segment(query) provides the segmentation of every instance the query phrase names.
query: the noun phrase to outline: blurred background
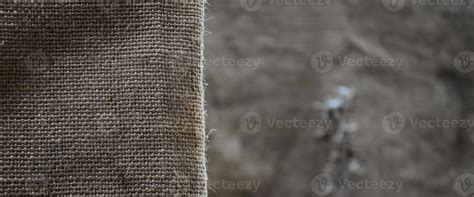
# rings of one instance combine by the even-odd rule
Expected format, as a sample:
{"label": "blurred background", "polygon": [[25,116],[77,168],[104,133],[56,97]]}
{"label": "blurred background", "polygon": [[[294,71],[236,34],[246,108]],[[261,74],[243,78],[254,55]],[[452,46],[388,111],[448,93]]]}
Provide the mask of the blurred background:
{"label": "blurred background", "polygon": [[206,14],[205,52],[206,113],[206,131],[208,135],[208,148],[209,196],[235,197],[239,196],[272,197],[306,196],[367,197],[439,197],[474,196],[474,64],[470,64],[474,57],[474,10],[469,1],[371,0],[236,0],[230,1],[208,0]]}

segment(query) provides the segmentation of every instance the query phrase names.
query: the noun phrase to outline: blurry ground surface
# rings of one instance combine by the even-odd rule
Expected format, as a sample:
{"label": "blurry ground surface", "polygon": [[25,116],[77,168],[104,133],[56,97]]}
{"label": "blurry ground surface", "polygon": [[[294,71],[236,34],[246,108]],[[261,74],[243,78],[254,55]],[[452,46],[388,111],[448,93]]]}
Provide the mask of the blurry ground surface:
{"label": "blurry ground surface", "polygon": [[[373,190],[352,190],[342,194],[334,192],[328,196],[385,197],[399,196],[410,197],[441,197],[458,196],[453,189],[454,178],[460,174],[474,171],[473,133],[456,128],[434,129],[406,128],[401,134],[393,135],[383,131],[382,120],[385,114],[397,111],[409,117],[474,120],[474,72],[465,74],[456,71],[453,65],[453,59],[461,50],[474,50],[474,36],[474,8],[413,6],[408,5],[399,12],[388,12],[379,1],[354,0],[344,1],[332,1],[329,8],[297,6],[273,6],[264,4],[257,12],[245,12],[238,1],[209,0],[206,25],[208,33],[205,38],[205,55],[207,59],[225,58],[252,58],[262,60],[257,68],[210,66],[205,69],[207,113],[207,130],[215,129],[209,137],[208,149],[209,181],[261,181],[258,191],[221,189],[209,190],[210,196],[270,196],[274,197],[301,196],[318,196],[311,190],[310,183],[313,177],[321,173],[328,159],[331,146],[329,141],[317,137],[312,128],[269,128],[265,125],[258,133],[251,135],[243,133],[239,126],[239,118],[247,112],[256,111],[263,117],[275,117],[281,119],[319,119],[321,115],[313,107],[315,102],[327,99],[338,86],[343,85],[353,88],[356,94],[353,115],[359,127],[353,138],[353,144],[365,170],[355,179],[386,180],[399,180],[404,182],[401,192]],[[402,69],[360,67],[356,68],[343,68],[335,62],[333,69],[323,75],[311,68],[311,56],[320,50],[327,50],[337,57],[393,57],[404,58]]]}

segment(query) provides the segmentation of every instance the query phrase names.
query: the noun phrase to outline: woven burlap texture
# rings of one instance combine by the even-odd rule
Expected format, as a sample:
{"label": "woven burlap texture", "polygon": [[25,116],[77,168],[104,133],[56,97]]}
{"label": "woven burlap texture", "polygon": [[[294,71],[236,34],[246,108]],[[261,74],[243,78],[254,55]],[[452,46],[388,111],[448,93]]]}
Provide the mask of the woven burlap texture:
{"label": "woven burlap texture", "polygon": [[148,194],[190,196],[206,196],[205,137],[203,119],[202,44],[204,2],[198,0],[97,2],[89,1],[32,1],[0,2],[0,195],[99,195],[103,194],[118,195]]}

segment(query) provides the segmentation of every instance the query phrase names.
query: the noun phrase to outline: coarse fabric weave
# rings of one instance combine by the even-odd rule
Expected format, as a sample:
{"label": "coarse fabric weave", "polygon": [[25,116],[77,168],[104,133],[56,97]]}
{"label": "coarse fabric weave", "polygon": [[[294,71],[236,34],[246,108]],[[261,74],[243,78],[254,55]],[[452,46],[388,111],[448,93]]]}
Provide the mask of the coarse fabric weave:
{"label": "coarse fabric weave", "polygon": [[186,196],[206,196],[205,137],[203,119],[202,52],[203,19],[204,1],[194,0],[123,1],[119,2],[59,0],[19,1],[0,2],[0,195],[133,195],[138,194]]}

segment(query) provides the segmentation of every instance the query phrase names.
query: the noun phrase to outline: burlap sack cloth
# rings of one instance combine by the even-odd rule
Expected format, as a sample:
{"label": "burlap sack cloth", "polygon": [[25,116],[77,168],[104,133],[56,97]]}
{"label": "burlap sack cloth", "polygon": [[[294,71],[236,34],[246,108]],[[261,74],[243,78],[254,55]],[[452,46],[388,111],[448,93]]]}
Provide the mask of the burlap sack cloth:
{"label": "burlap sack cloth", "polygon": [[203,124],[202,48],[203,18],[204,2],[197,0],[125,1],[120,3],[84,1],[31,1],[0,2],[0,191],[0,195],[28,195],[32,194],[49,195],[81,194],[92,195],[102,194],[119,195],[148,194],[190,196],[206,196],[205,139]]}

